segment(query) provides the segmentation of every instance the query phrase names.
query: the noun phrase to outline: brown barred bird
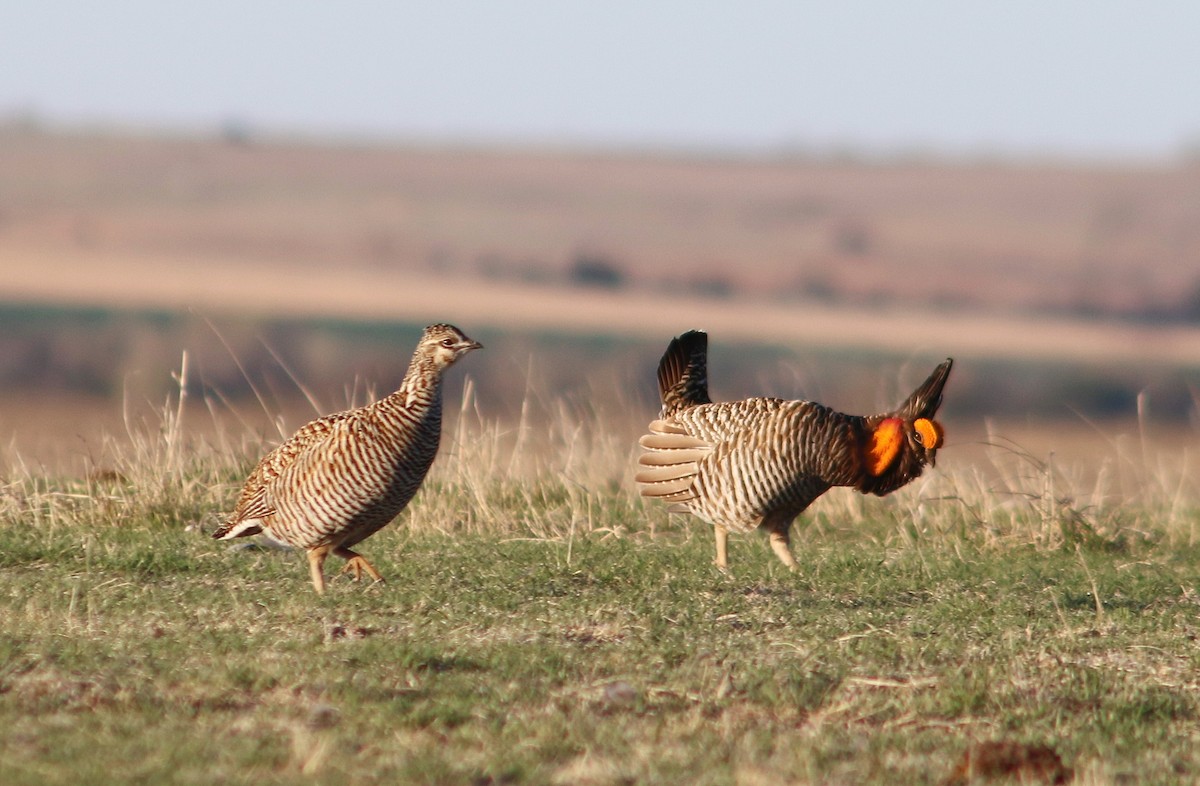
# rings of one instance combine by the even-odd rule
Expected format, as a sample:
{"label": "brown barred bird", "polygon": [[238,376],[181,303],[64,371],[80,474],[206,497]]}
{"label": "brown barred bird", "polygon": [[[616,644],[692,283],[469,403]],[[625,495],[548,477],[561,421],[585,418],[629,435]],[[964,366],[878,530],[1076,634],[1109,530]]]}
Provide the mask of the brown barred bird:
{"label": "brown barred bird", "polygon": [[662,402],[661,417],[649,424],[650,433],[639,439],[643,449],[636,478],[644,496],[672,502],[672,512],[689,512],[714,525],[717,567],[727,571],[727,533],[765,529],[774,553],[792,571],[798,567],[788,545],[793,520],[831,486],[849,486],[865,494],[887,495],[920,475],[927,464],[934,465],[945,435],[940,424],[932,420],[942,401],[942,392],[952,366],[952,358],[939,365],[925,382],[892,412],[865,417],[845,414],[815,402],[761,397],[713,404],[707,393],[707,334],[693,330],[673,340],[659,363],[658,380]]}
{"label": "brown barred bird", "polygon": [[358,580],[364,571],[377,582],[383,580],[376,568],[350,548],[385,526],[409,503],[422,482],[438,450],[441,430],[443,373],[462,356],[483,346],[449,324],[426,326],[399,389],[376,403],[312,420],[262,459],[247,479],[231,518],[211,535],[217,539],[230,539],[265,532],[275,539],[307,551],[313,585],[319,594],[324,592],[323,562],[330,553],[348,560],[344,570]]}

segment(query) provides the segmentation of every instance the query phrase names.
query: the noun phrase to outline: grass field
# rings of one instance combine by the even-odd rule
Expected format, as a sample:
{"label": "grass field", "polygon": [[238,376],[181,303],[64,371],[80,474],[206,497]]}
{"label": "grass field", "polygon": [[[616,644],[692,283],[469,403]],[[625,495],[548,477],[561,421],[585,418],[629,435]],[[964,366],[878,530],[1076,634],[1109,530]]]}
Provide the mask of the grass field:
{"label": "grass field", "polygon": [[[369,588],[338,578],[324,598],[314,595],[299,553],[215,542],[206,537],[260,447],[238,435],[193,442],[173,411],[119,452],[110,472],[79,481],[15,471],[0,490],[0,779],[4,784],[297,783],[594,784],[953,783],[968,754],[978,773],[1047,783],[1070,770],[1081,784],[1169,784],[1200,779],[1200,596],[1200,489],[1186,460],[1162,465],[1150,452],[1121,456],[1111,474],[1084,488],[1014,447],[997,448],[990,473],[943,455],[937,473],[882,501],[833,490],[797,525],[798,576],[784,573],[759,537],[734,538],[729,577],[715,570],[708,527],[642,504],[628,484],[633,447],[589,417],[564,407],[546,429],[501,428],[472,414],[469,390],[426,487],[401,519],[363,545],[389,581]],[[1038,753],[1065,768],[1034,766]]]}
{"label": "grass field", "polygon": [[[1167,784],[1200,780],[1200,478],[1196,471],[1197,167],[714,159],[543,151],[430,149],[0,131],[0,356],[0,784],[804,784],[1044,782]],[[733,538],[730,576],[712,567],[712,531],[638,499],[631,482],[635,437],[654,408],[652,367],[668,337],[695,326],[713,332],[714,395],[804,395],[862,411],[947,354],[959,360],[944,414],[953,419],[937,471],[884,500],[834,489],[796,525],[799,574],[784,574],[761,537]],[[324,598],[313,594],[302,555],[260,543],[214,543],[208,536],[264,446],[312,416],[383,390],[398,378],[421,323],[451,319],[489,347],[473,363],[432,474],[411,508],[363,547],[389,582],[366,588],[339,577]],[[619,287],[571,286],[580,259],[610,264]],[[191,400],[158,405],[176,383]]]}

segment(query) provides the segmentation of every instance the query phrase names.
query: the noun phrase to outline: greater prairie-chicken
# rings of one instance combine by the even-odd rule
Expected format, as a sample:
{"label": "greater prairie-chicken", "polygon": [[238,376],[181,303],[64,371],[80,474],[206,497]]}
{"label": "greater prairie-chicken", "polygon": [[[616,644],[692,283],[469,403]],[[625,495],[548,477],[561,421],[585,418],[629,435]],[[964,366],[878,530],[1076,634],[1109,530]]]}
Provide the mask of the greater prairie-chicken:
{"label": "greater prairie-chicken", "polygon": [[385,526],[411,501],[435,457],[440,443],[442,408],[441,384],[444,371],[466,354],[482,346],[451,325],[436,324],[425,328],[399,390],[369,405],[325,416],[309,422],[260,461],[245,483],[232,517],[211,535],[216,539],[228,539],[267,532],[271,537],[307,551],[313,585],[318,593],[324,592],[323,562],[330,553],[348,560],[344,570],[359,579],[364,571],[377,582],[383,579],[374,566],[350,548]]}
{"label": "greater prairie-chicken", "polygon": [[945,435],[942,426],[934,420],[953,361],[948,359],[894,411],[871,416],[847,415],[815,402],[761,397],[713,404],[707,390],[707,334],[695,330],[673,339],[658,365],[658,381],[662,402],[662,412],[639,442],[643,449],[636,478],[643,496],[669,501],[673,512],[690,512],[715,526],[716,565],[726,571],[728,531],[766,530],[774,553],[792,571],[797,567],[789,546],[791,522],[819,496],[835,485],[883,496],[919,477],[927,464],[934,465]]}

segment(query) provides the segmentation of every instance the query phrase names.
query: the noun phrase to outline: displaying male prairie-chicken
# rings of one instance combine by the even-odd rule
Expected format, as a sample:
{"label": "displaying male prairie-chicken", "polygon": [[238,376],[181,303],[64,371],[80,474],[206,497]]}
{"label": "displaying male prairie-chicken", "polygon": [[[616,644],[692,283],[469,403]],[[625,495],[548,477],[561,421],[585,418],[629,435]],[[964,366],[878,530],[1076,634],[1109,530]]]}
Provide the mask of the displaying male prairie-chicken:
{"label": "displaying male prairie-chicken", "polygon": [[230,539],[266,531],[273,538],[307,551],[313,585],[319,594],[325,590],[323,563],[330,552],[349,561],[344,569],[358,579],[364,571],[377,582],[383,580],[376,568],[350,548],[385,526],[411,501],[434,459],[440,443],[442,408],[442,374],[462,356],[483,346],[449,324],[434,324],[425,328],[399,390],[372,404],[312,420],[261,460],[245,483],[232,517],[211,535],[216,539]]}
{"label": "displaying male prairie-chicken", "polygon": [[638,441],[644,449],[636,478],[643,495],[673,503],[671,511],[692,513],[714,525],[717,567],[727,570],[727,533],[766,529],[774,553],[792,571],[797,566],[789,547],[791,523],[816,499],[833,486],[849,486],[865,494],[887,495],[922,474],[925,466],[934,464],[945,435],[940,424],[932,419],[942,402],[942,392],[954,361],[948,359],[894,411],[871,416],[848,415],[811,401],[756,398],[712,404],[707,388],[707,334],[694,330],[672,340],[658,366],[658,380],[662,403],[660,418],[650,423],[649,432]]}

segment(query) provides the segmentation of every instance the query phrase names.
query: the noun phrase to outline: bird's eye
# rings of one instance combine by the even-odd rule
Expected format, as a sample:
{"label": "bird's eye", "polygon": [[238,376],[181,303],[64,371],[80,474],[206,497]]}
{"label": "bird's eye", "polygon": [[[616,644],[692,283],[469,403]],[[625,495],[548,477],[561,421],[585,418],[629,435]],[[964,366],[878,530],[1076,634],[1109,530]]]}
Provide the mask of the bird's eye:
{"label": "bird's eye", "polygon": [[912,435],[913,438],[918,445],[924,446],[924,440],[920,431],[914,431]]}
{"label": "bird's eye", "polygon": [[454,340],[450,338],[445,338],[440,343],[443,347],[450,348],[454,347]]}

